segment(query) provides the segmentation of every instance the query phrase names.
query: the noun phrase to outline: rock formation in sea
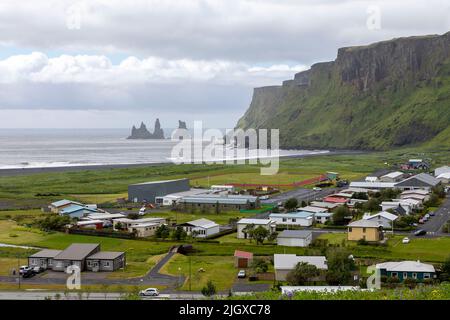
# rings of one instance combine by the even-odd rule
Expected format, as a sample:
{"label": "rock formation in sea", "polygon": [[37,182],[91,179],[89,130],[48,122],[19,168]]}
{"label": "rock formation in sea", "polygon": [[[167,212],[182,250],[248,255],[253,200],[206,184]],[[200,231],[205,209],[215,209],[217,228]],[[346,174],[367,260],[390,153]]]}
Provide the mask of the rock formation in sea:
{"label": "rock formation in sea", "polygon": [[139,128],[136,128],[133,124],[131,135],[126,139],[164,139],[164,132],[160,124],[159,119],[156,119],[154,128],[154,132],[152,133],[147,129],[146,125],[142,122]]}

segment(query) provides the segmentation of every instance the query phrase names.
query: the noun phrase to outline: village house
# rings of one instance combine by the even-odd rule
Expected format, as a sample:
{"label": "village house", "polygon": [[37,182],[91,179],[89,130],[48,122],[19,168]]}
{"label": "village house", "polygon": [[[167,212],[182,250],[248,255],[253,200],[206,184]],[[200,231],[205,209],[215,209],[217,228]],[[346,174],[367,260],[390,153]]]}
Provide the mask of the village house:
{"label": "village house", "polygon": [[310,204],[310,206],[315,207],[323,208],[328,210],[330,212],[341,205],[343,205],[338,203],[334,203],[319,201],[312,201]]}
{"label": "village house", "polygon": [[431,279],[435,277],[435,269],[433,265],[429,264],[422,263],[419,261],[401,261],[399,262],[388,262],[376,264],[376,268],[380,271],[380,276],[385,276],[389,278],[397,278],[401,282],[408,278],[417,280],[422,281],[427,279]]}
{"label": "village house", "polygon": [[380,224],[383,228],[388,230],[393,228],[394,221],[398,219],[398,216],[389,212],[383,211],[376,214],[372,215],[369,213],[364,214],[363,219],[375,221]]}
{"label": "village house", "polygon": [[75,205],[82,206],[82,204],[81,203],[65,199],[51,203],[48,207],[52,213],[59,213],[60,211],[61,210],[71,205]]}
{"label": "village house", "polygon": [[413,199],[421,201],[422,203],[428,201],[430,196],[430,192],[428,190],[420,189],[417,189],[413,190],[406,190],[401,193],[399,197],[401,198],[399,199]]}
{"label": "village house", "polygon": [[250,267],[253,260],[253,253],[249,252],[242,251],[238,250],[235,250],[234,255],[235,262],[234,263],[235,267],[240,268],[246,268]]}
{"label": "village house", "polygon": [[410,215],[413,211],[414,209],[412,204],[405,199],[406,200],[396,201],[383,201],[381,204],[382,211],[395,210],[399,207],[403,208],[404,211],[406,215]]}
{"label": "village house", "polygon": [[395,183],[395,188],[397,188],[403,190],[408,190],[421,189],[430,190],[434,187],[438,185],[440,181],[434,177],[428,174],[424,173],[420,173],[420,174],[415,175],[404,180],[396,184]]}
{"label": "village house", "polygon": [[81,271],[87,270],[90,271],[114,271],[125,266],[125,252],[102,252],[100,249],[100,244],[90,243],[74,243],[64,250],[56,250],[44,249],[28,257],[28,263],[30,267],[42,267],[45,269],[50,269],[56,271],[65,271],[68,266],[75,265],[79,267]]}
{"label": "village house", "polygon": [[312,241],[312,232],[307,230],[283,230],[279,235],[278,233],[277,241],[277,245],[281,246],[302,247],[306,247],[310,245]]}
{"label": "village house", "polygon": [[86,206],[74,204],[71,204],[59,210],[59,215],[64,216],[69,216],[72,218],[77,218],[79,219],[93,213],[97,213],[99,211],[96,209],[90,208]]}
{"label": "village house", "polygon": [[370,242],[375,242],[379,241],[383,239],[383,230],[382,226],[378,221],[368,220],[363,219],[352,222],[348,225],[347,239],[350,241],[355,241],[364,240]]}
{"label": "village house", "polygon": [[318,213],[315,213],[314,215],[314,219],[316,223],[324,224],[331,220],[332,216],[332,213],[326,212],[322,212]]}
{"label": "village house", "polygon": [[247,239],[249,234],[245,232],[248,226],[252,226],[256,228],[260,226],[268,230],[270,234],[274,233],[276,230],[276,224],[274,220],[270,219],[243,218],[245,219],[240,219],[237,223],[237,238],[242,239]]}
{"label": "village house", "polygon": [[443,167],[436,168],[434,171],[434,176],[437,177],[442,174],[445,173],[450,173],[450,166],[441,166]]}
{"label": "village house", "polygon": [[395,172],[391,172],[380,177],[379,180],[382,182],[397,182],[401,181],[404,177],[405,176],[403,172],[397,171],[393,171]]}
{"label": "village house", "polygon": [[273,213],[269,215],[269,218],[274,221],[278,225],[292,225],[306,227],[311,226],[314,222],[314,213],[308,212],[292,212],[288,213]]}
{"label": "village house", "polygon": [[163,224],[167,223],[165,218],[153,217],[155,218],[151,218],[135,219],[135,220],[127,218],[119,218],[113,220],[113,230],[117,231],[120,230],[125,230],[131,233],[133,233],[138,237],[148,237],[153,236],[158,228]]}
{"label": "village house", "polygon": [[185,212],[198,211],[204,212],[202,211],[210,212],[232,210],[248,210],[258,208],[260,207],[260,201],[258,197],[246,195],[225,195],[207,194],[205,195],[190,196],[184,197],[177,201],[177,208]]}
{"label": "village house", "polygon": [[205,238],[211,236],[220,232],[220,226],[213,221],[203,218],[191,221],[181,224],[180,225],[187,234],[197,238]]}
{"label": "village house", "polygon": [[[326,270],[328,269],[326,257],[324,256],[298,256],[294,254],[274,254],[274,259],[275,279],[278,281],[286,281],[286,278],[290,271],[294,269],[298,263],[302,262],[310,264],[316,266],[320,270]],[[323,276],[319,277],[323,279]]]}
{"label": "village house", "polygon": [[450,183],[450,172],[446,172],[444,173],[443,173],[437,176],[436,179],[440,181],[442,184],[446,185]]}

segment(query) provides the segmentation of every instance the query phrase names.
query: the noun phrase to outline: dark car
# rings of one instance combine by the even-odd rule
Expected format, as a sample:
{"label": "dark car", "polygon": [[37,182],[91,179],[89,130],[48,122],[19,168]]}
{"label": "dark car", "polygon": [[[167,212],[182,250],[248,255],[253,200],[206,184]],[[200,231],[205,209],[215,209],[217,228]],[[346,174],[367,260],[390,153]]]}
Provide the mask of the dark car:
{"label": "dark car", "polygon": [[420,229],[414,232],[415,237],[416,236],[421,236],[426,234],[427,233],[426,230]]}
{"label": "dark car", "polygon": [[33,277],[36,273],[35,274],[34,270],[31,269],[26,271],[22,274],[23,279],[24,278],[29,278]]}

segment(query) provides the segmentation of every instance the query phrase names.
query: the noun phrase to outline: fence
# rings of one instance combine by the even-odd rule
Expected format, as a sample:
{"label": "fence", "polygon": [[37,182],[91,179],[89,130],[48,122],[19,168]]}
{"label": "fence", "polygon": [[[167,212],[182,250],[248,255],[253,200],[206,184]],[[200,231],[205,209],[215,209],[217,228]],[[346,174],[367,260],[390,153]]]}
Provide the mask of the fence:
{"label": "fence", "polygon": [[88,235],[95,236],[108,237],[126,239],[133,239],[135,238],[135,234],[131,233],[126,233],[110,231],[100,230],[80,229],[73,228],[69,228],[68,230],[67,228],[67,233],[71,234],[75,234]]}

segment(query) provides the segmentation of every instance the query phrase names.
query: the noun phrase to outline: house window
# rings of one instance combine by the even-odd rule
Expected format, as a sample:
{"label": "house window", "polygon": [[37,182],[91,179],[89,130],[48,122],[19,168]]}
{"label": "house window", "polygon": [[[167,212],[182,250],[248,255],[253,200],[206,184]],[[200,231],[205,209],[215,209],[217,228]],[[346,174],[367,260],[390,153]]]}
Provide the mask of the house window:
{"label": "house window", "polygon": [[398,277],[398,273],[396,272],[392,272],[391,275],[393,278],[397,278]]}
{"label": "house window", "polygon": [[352,232],[352,228],[350,226],[349,231],[350,232]]}
{"label": "house window", "polygon": [[412,273],[412,277],[413,279],[417,279],[417,273]]}
{"label": "house window", "polygon": [[431,277],[429,273],[424,273],[423,275],[423,279],[429,279]]}
{"label": "house window", "polygon": [[91,265],[91,261],[87,261],[87,264],[90,268]]}
{"label": "house window", "polygon": [[363,228],[363,233],[367,232],[366,231],[366,228]]}
{"label": "house window", "polygon": [[286,218],[282,218],[282,221],[285,222],[288,220]]}
{"label": "house window", "polygon": [[408,276],[407,272],[403,272],[403,279],[406,279]]}
{"label": "house window", "polygon": [[294,218],[293,217],[292,222],[296,222],[296,219]]}
{"label": "house window", "polygon": [[110,266],[110,262],[108,261],[104,261],[104,265],[105,267],[109,267]]}

